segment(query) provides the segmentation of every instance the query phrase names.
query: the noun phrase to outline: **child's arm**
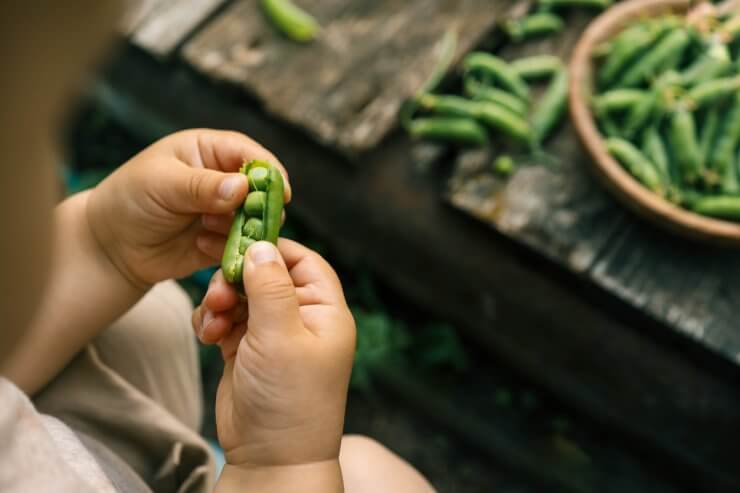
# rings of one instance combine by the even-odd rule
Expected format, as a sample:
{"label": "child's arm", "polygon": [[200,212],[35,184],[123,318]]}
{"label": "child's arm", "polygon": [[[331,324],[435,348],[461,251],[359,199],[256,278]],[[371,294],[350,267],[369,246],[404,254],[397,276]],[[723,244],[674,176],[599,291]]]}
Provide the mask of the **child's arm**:
{"label": "child's arm", "polygon": [[338,459],[343,427],[347,390],[355,344],[354,320],[346,304],[339,279],[327,262],[314,252],[292,241],[280,239],[279,250],[267,242],[257,242],[245,254],[244,283],[248,306],[241,306],[234,287],[227,284],[219,273],[214,277],[203,303],[193,314],[193,325],[202,341],[218,339],[226,364],[217,394],[216,417],[219,440],[224,450],[227,464],[216,490],[221,493],[253,490],[265,493],[291,491],[332,493],[343,491],[342,477]]}
{"label": "child's arm", "polygon": [[[51,380],[71,359],[102,330],[128,309],[154,284],[165,279],[181,277],[219,261],[226,235],[210,232],[204,226],[204,219],[225,222],[247,193],[246,177],[236,172],[245,159],[265,159],[277,164],[274,156],[241,133],[208,130],[191,130],[174,134],[154,144],[125,164],[93,190],[70,197],[56,209],[52,259],[44,297],[29,329],[11,357],[3,364],[2,373],[31,395]],[[290,193],[289,185],[286,189],[286,200]]]}

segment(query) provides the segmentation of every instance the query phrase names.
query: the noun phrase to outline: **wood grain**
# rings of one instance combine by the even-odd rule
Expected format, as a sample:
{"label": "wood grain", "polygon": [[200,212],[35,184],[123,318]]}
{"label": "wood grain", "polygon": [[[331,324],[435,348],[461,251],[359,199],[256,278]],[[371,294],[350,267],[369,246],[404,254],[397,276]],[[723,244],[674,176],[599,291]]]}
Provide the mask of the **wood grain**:
{"label": "wood grain", "polygon": [[[492,157],[480,152],[461,155],[449,183],[448,198],[452,205],[483,221],[509,237],[594,283],[658,321],[708,348],[732,363],[740,362],[740,324],[732,314],[740,302],[740,257],[731,251],[700,244],[659,231],[616,203],[591,173],[593,164],[582,148],[572,126],[567,122],[549,142],[547,150],[560,161],[556,166],[523,166],[508,182],[492,175],[490,164]],[[555,52],[567,59],[582,27],[588,22],[587,16],[569,19],[570,30],[555,38],[528,45],[506,47],[501,55],[511,59],[528,54]]]}
{"label": "wood grain", "polygon": [[356,155],[374,147],[397,125],[397,114],[401,104],[421,85],[436,63],[435,46],[448,28],[459,31],[458,54],[468,51],[493,27],[500,13],[507,9],[511,2],[492,2],[485,0],[413,0],[401,2],[394,0],[304,0],[296,2],[316,16],[324,30],[315,42],[305,45],[296,44],[282,37],[266,20],[254,0],[242,0],[233,5],[185,46],[183,56],[193,67],[211,77],[237,84],[256,97],[266,110],[278,118],[306,130],[321,142],[350,155]]}
{"label": "wood grain", "polygon": [[[181,42],[226,0],[190,0],[186,3],[176,0],[159,0],[137,24],[131,35],[131,41],[136,45],[157,57],[168,57]],[[146,0],[147,4],[153,0]]]}

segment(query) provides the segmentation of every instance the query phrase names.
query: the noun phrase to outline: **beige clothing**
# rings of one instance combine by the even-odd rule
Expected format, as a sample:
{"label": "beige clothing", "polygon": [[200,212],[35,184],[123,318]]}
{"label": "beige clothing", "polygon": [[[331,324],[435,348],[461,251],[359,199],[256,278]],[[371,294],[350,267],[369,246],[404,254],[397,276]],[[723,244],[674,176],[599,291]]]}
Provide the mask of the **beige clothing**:
{"label": "beige clothing", "polygon": [[[144,491],[188,493],[211,491],[213,484],[213,460],[208,445],[198,434],[202,413],[202,399],[195,340],[190,327],[191,304],[186,294],[172,281],[156,286],[134,307],[79,354],[34,400],[38,411],[55,417],[72,429],[103,471],[115,491],[137,492]],[[96,477],[89,464],[83,471],[67,476],[89,484],[90,478],[82,479],[88,473]],[[55,477],[64,464],[63,453],[49,465]],[[63,489],[55,481],[53,491],[86,492],[75,483],[74,489]],[[34,476],[46,476],[46,468],[37,464]],[[45,487],[17,491],[46,491]]]}

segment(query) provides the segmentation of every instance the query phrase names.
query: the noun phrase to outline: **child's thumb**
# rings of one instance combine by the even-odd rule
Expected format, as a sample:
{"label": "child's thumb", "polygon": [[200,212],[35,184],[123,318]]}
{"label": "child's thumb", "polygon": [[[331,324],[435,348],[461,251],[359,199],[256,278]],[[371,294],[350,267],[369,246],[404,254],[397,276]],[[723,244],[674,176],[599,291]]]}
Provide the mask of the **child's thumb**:
{"label": "child's thumb", "polygon": [[299,305],[297,300],[295,286],[282,257],[274,245],[265,241],[259,241],[249,247],[244,258],[243,282],[248,301],[249,315],[248,331],[257,331],[267,337],[271,335],[283,336],[302,327],[302,322],[299,312]]}
{"label": "child's thumb", "polygon": [[174,211],[182,213],[198,213],[221,214],[234,210],[244,198],[248,187],[245,175],[238,173],[225,173],[209,169],[182,167],[174,178],[173,182],[160,184],[164,187],[163,192],[167,198],[168,206]]}

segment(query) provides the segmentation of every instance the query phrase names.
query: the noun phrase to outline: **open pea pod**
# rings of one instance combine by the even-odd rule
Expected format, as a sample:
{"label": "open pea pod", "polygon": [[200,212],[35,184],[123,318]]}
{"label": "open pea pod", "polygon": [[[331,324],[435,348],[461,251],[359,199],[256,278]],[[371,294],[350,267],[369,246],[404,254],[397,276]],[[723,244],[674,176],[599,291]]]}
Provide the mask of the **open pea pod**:
{"label": "open pea pod", "polygon": [[242,206],[237,209],[227,240],[221,265],[224,276],[227,281],[233,283],[239,282],[242,278],[244,255],[247,249],[252,243],[262,240],[277,244],[279,234],[281,226],[284,196],[284,185],[282,175],[276,167],[265,161],[253,160],[243,165],[239,171],[247,176],[249,185],[249,191]]}

